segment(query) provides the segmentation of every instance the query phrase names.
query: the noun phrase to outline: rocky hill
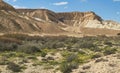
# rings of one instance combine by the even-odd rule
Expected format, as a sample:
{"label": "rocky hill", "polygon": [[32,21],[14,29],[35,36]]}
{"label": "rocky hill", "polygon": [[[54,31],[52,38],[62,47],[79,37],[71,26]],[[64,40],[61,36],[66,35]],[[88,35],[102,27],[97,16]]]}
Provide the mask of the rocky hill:
{"label": "rocky hill", "polygon": [[10,5],[1,0],[0,1],[0,10],[5,10],[9,11],[7,10],[15,11],[14,7],[13,7]]}
{"label": "rocky hill", "polygon": [[58,13],[45,9],[16,9],[10,5],[6,3],[1,0],[0,1],[0,32],[3,33],[20,33],[31,34],[36,35],[36,34],[40,35],[44,34],[49,35],[55,35],[53,36],[60,35],[75,36],[92,35],[115,35],[119,33],[120,33],[120,24],[116,22],[112,21],[104,21],[101,17],[97,15],[93,12],[72,12]]}
{"label": "rocky hill", "polygon": [[0,1],[0,32],[3,33],[9,33],[7,32],[12,33],[24,33],[31,34],[35,33],[33,34],[44,32],[54,33],[55,32],[60,32],[58,31],[62,32],[61,30],[57,28],[59,26],[54,25],[54,24],[42,21],[38,20],[40,19],[33,18],[29,16],[18,13],[18,11],[13,8],[13,7],[6,3],[2,1]]}

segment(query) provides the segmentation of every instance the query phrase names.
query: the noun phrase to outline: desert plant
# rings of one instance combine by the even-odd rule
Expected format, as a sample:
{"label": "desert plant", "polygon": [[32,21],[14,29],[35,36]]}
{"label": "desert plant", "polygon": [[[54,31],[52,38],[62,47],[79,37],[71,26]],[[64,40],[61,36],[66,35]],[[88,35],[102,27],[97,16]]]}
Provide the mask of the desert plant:
{"label": "desert plant", "polygon": [[92,58],[93,59],[101,57],[103,55],[101,53],[97,53],[93,55]]}
{"label": "desert plant", "polygon": [[10,62],[7,60],[7,57],[2,56],[0,59],[0,65],[6,65]]}
{"label": "desert plant", "polygon": [[104,62],[107,62],[109,60],[102,58],[98,58],[100,59],[96,59],[95,63],[102,62],[100,61]]}
{"label": "desert plant", "polygon": [[42,51],[41,53],[41,57],[44,57],[48,54],[46,52]]}
{"label": "desert plant", "polygon": [[28,56],[27,59],[37,60],[35,59],[38,59],[34,56]]}
{"label": "desert plant", "polygon": [[111,48],[113,44],[111,43],[113,42],[105,41],[104,44],[110,46]]}
{"label": "desert plant", "polygon": [[84,41],[86,42],[83,42],[80,44],[80,48],[92,48],[96,46],[91,42]]}
{"label": "desert plant", "polygon": [[79,64],[75,62],[73,62],[69,63],[65,62],[61,64],[60,67],[60,71],[64,73],[70,73],[72,70],[73,69],[79,68],[78,67]]}
{"label": "desert plant", "polygon": [[71,68],[68,63],[62,63],[60,66],[60,71],[64,73],[70,73],[72,71]]}
{"label": "desert plant", "polygon": [[77,61],[78,59],[78,58],[77,54],[70,54],[66,59],[67,62]]}
{"label": "desert plant", "polygon": [[36,46],[28,44],[24,45],[23,45],[18,48],[18,51],[23,52],[29,54],[33,54],[39,52],[41,52],[41,50]]}
{"label": "desert plant", "polygon": [[70,65],[71,69],[77,69],[79,65],[77,62],[71,62]]}
{"label": "desert plant", "polygon": [[91,66],[89,65],[85,65],[87,66],[83,66],[83,70],[90,69]]}
{"label": "desert plant", "polygon": [[104,53],[103,51],[104,55],[106,55],[115,54],[117,50],[114,48],[108,48],[106,49],[105,49]]}
{"label": "desert plant", "polygon": [[0,50],[1,52],[8,51],[16,51],[18,46],[16,43],[6,43],[0,42]]}
{"label": "desert plant", "polygon": [[20,72],[21,71],[21,67],[19,65],[12,62],[10,62],[7,67],[9,69],[13,71],[14,72]]}

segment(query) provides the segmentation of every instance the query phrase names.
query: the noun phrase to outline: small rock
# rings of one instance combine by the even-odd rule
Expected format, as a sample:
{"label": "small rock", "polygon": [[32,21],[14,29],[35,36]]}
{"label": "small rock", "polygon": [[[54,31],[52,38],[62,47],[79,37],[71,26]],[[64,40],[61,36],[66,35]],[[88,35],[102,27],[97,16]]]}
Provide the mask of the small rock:
{"label": "small rock", "polygon": [[40,59],[43,61],[49,61],[45,58]]}
{"label": "small rock", "polygon": [[81,71],[80,73],[87,73],[85,71]]}
{"label": "small rock", "polygon": [[111,67],[115,67],[117,65],[113,63],[110,63],[109,66]]}
{"label": "small rock", "polygon": [[84,66],[83,67],[82,69],[84,70],[87,69],[90,69],[91,66],[90,65],[86,66],[88,65]]}
{"label": "small rock", "polygon": [[48,58],[47,56],[47,60],[54,60],[54,58],[49,56]]}
{"label": "small rock", "polygon": [[99,59],[98,59],[94,62],[97,63],[102,61],[103,62],[107,62],[109,60],[101,58]]}

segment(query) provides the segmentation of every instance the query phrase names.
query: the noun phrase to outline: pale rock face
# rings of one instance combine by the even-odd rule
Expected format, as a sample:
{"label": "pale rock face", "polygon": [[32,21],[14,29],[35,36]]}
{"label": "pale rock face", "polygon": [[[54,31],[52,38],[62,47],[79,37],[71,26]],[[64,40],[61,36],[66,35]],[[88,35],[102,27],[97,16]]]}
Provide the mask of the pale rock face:
{"label": "pale rock face", "polygon": [[85,27],[90,28],[100,28],[107,29],[120,30],[120,24],[115,24],[115,22],[101,21],[103,22],[101,22],[97,20],[89,20],[87,24],[86,23]]}
{"label": "pale rock face", "polygon": [[97,20],[88,20],[87,25],[86,23],[85,27],[92,28],[103,28],[103,25]]}
{"label": "pale rock face", "polygon": [[120,23],[117,23],[113,21],[103,21],[103,24],[106,25],[107,28],[109,29],[120,30]]}

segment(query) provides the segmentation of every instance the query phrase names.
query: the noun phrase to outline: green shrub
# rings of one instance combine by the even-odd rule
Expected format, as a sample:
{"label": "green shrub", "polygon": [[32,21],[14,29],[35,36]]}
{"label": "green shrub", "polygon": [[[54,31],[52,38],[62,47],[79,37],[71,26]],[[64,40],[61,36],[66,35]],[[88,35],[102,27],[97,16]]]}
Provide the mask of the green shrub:
{"label": "green shrub", "polygon": [[60,71],[64,73],[70,73],[72,70],[69,64],[68,63],[64,63],[60,65]]}
{"label": "green shrub", "polygon": [[101,53],[97,53],[93,55],[92,58],[93,59],[101,57],[103,55]]}
{"label": "green shrub", "polygon": [[78,52],[80,54],[86,54],[87,52],[83,49],[79,49]]}
{"label": "green shrub", "polygon": [[0,42],[0,50],[1,52],[10,51],[16,51],[18,46],[16,43],[6,43]]}
{"label": "green shrub", "polygon": [[18,51],[23,52],[29,54],[33,54],[38,52],[42,52],[41,51],[38,47],[30,45],[26,44],[28,45],[23,45],[19,47]]}
{"label": "green shrub", "polygon": [[103,58],[98,58],[100,59],[96,59],[95,63],[102,62],[100,61],[104,62],[108,62],[108,60]]}
{"label": "green shrub", "polygon": [[8,53],[3,53],[2,56],[7,58],[16,57],[16,53],[14,52],[6,52]]}
{"label": "green shrub", "polygon": [[9,62],[6,57],[2,56],[0,59],[0,65],[7,65]]}
{"label": "green shrub", "polygon": [[42,51],[41,53],[41,57],[45,57],[47,54],[47,53]]}
{"label": "green shrub", "polygon": [[77,62],[79,62],[78,55],[77,53],[70,53],[72,54],[68,54],[66,57],[66,58],[60,66],[60,68],[61,72],[65,73],[69,73],[73,70],[71,69],[76,69],[78,67],[79,63]]}
{"label": "green shrub", "polygon": [[105,49],[104,53],[103,51],[104,55],[106,55],[115,54],[117,50],[114,48],[108,48],[106,49]]}
{"label": "green shrub", "polygon": [[10,62],[7,67],[9,69],[13,71],[14,72],[20,72],[22,68],[18,65],[12,62]]}
{"label": "green shrub", "polygon": [[80,45],[80,48],[92,48],[96,46],[91,42],[89,41],[84,41],[86,42],[82,42]]}
{"label": "green shrub", "polygon": [[70,54],[66,59],[67,62],[77,61],[78,57],[77,54]]}
{"label": "green shrub", "polygon": [[79,65],[77,62],[74,62],[70,63],[71,70],[72,69],[77,69]]}
{"label": "green shrub", "polygon": [[105,41],[104,44],[110,46],[111,48],[113,44],[111,43],[113,42]]}
{"label": "green shrub", "polygon": [[56,61],[49,61],[47,62],[51,65],[58,65],[60,63]]}
{"label": "green shrub", "polygon": [[37,60],[35,59],[38,59],[34,56],[28,56],[27,59]]}
{"label": "green shrub", "polygon": [[88,65],[84,66],[83,65],[83,70],[90,69],[91,66],[90,65],[86,66]]}
{"label": "green shrub", "polygon": [[79,68],[78,67],[79,64],[75,62],[70,63],[64,62],[66,63],[62,63],[60,66],[60,71],[64,73],[70,73],[72,70],[73,69]]}

